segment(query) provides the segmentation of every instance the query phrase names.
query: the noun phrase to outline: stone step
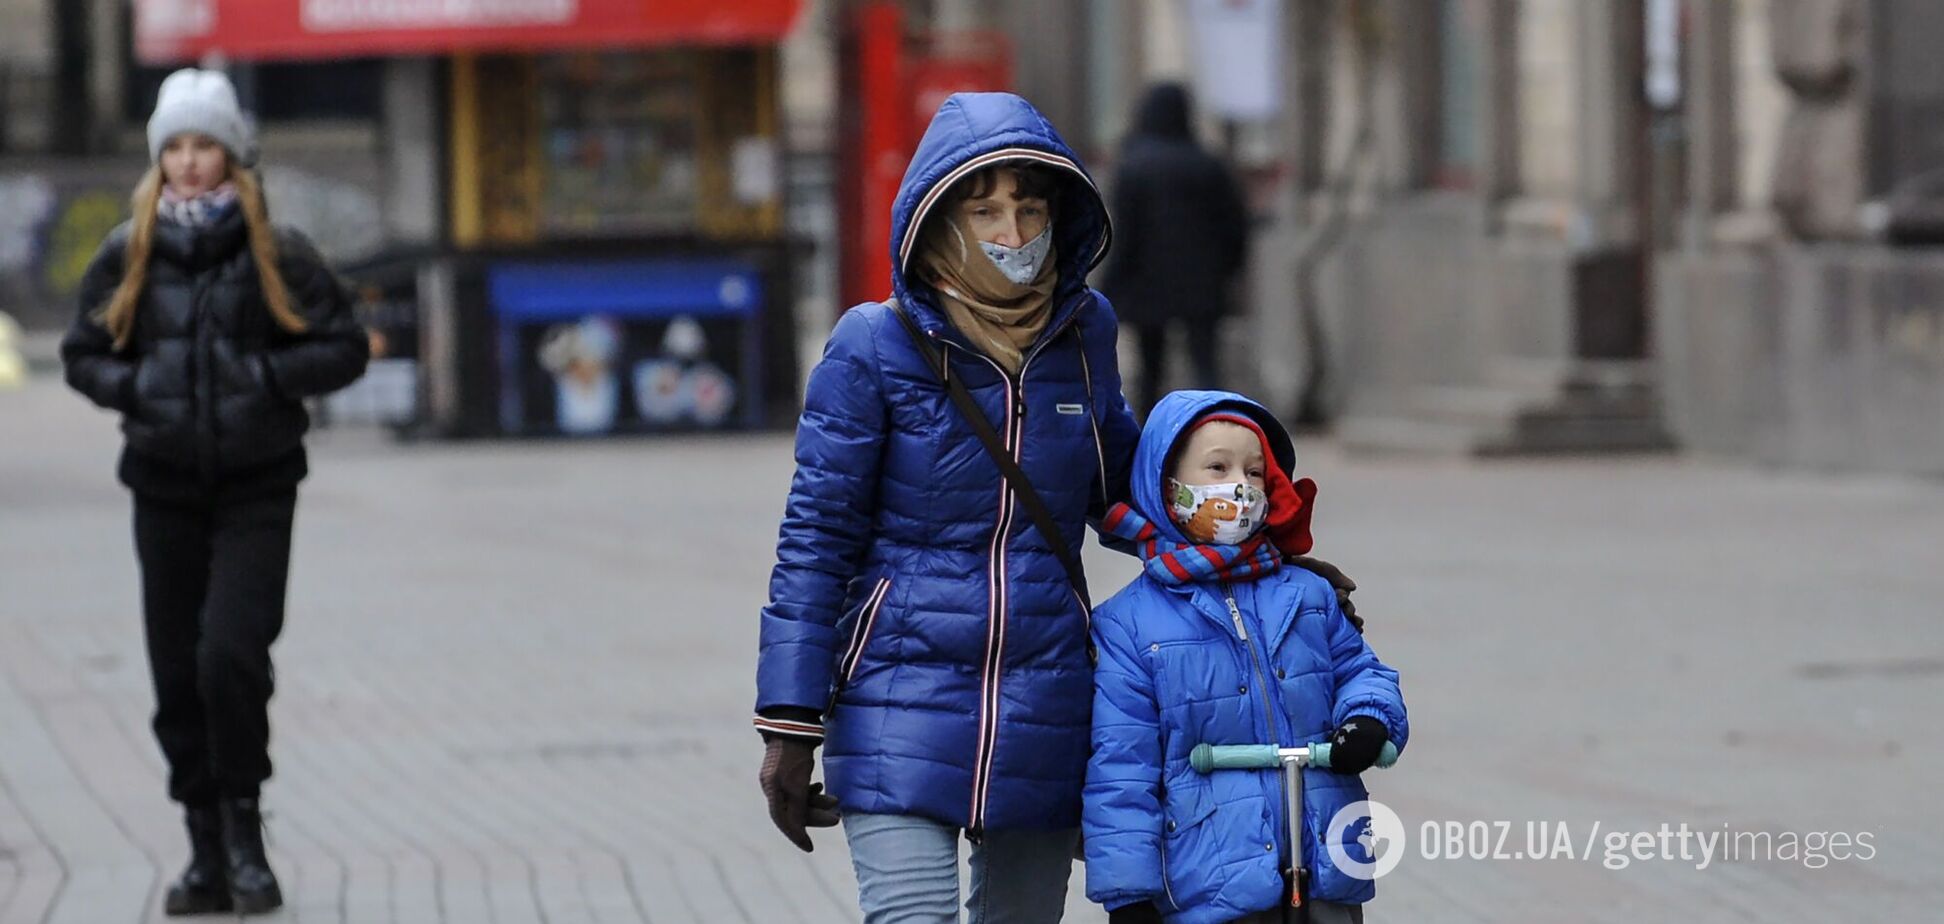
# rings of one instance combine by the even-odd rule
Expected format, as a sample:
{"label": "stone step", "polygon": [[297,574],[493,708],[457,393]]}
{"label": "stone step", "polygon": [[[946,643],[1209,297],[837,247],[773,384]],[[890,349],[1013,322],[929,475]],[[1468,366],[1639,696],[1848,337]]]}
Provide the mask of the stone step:
{"label": "stone step", "polygon": [[1406,416],[1385,416],[1357,415],[1344,418],[1333,431],[1337,439],[1347,450],[1357,453],[1394,455],[1471,455],[1481,442],[1481,429],[1459,423]]}
{"label": "stone step", "polygon": [[1540,413],[1524,416],[1506,439],[1483,443],[1477,452],[1487,456],[1568,454],[1651,453],[1672,451],[1678,447],[1658,419],[1650,416],[1595,416],[1568,414]]}
{"label": "stone step", "polygon": [[1416,389],[1407,394],[1406,411],[1407,416],[1424,418],[1440,422],[1469,426],[1478,429],[1502,429],[1521,412],[1546,399],[1549,393],[1522,389],[1486,386],[1441,386]]}
{"label": "stone step", "polygon": [[1493,361],[1486,375],[1488,382],[1495,386],[1533,391],[1549,391],[1564,387],[1592,385],[1611,389],[1621,389],[1633,386],[1653,387],[1657,381],[1657,368],[1651,360],[1611,360],[1577,359],[1573,360],[1500,358]]}

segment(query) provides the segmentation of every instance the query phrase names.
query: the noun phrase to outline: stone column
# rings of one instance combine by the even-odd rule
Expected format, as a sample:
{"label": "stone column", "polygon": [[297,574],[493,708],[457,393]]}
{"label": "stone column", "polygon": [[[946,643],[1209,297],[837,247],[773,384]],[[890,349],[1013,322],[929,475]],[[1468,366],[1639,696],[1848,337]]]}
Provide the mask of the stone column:
{"label": "stone column", "polygon": [[1088,117],[1087,90],[1089,36],[1086,29],[1086,6],[1078,3],[1046,3],[1041,0],[1008,0],[999,14],[1001,28],[1013,39],[1016,88],[1065,136],[1084,137]]}
{"label": "stone column", "polygon": [[1496,231],[1500,207],[1519,192],[1519,129],[1518,12],[1516,0],[1479,0],[1483,9],[1482,46],[1480,58],[1479,145],[1476,184],[1484,226],[1488,231]]}
{"label": "stone column", "polygon": [[1688,248],[1705,248],[1712,238],[1715,216],[1735,209],[1738,156],[1734,76],[1736,12],[1734,3],[1701,3],[1687,5],[1689,37],[1685,49],[1683,101],[1688,142],[1686,171],[1687,213],[1683,237]]}
{"label": "stone column", "polygon": [[1643,63],[1644,13],[1640,0],[1582,0],[1573,5],[1579,50],[1577,82],[1579,118],[1575,122],[1574,145],[1579,162],[1575,177],[1575,197],[1581,225],[1573,230],[1573,243],[1581,250],[1634,244],[1639,238],[1637,215],[1639,198],[1642,119],[1641,86]]}
{"label": "stone column", "polygon": [[115,0],[89,0],[91,8],[91,41],[94,49],[89,74],[89,92],[96,117],[94,127],[98,149],[113,153],[119,143],[125,120],[123,114],[123,89],[125,82],[125,56],[122,51],[126,46],[125,29],[133,26],[126,5]]}
{"label": "stone column", "polygon": [[1860,0],[1771,0],[1771,38],[1774,67],[1789,94],[1787,113],[1778,147],[1773,202],[1789,231],[1802,239],[1853,238],[1860,230],[1857,213],[1866,196],[1868,152],[1867,134],[1869,99],[1864,77],[1870,6]]}
{"label": "stone column", "polygon": [[1304,195],[1321,189],[1327,176],[1326,147],[1328,83],[1331,21],[1328,0],[1292,0],[1283,15],[1283,45],[1287,65],[1281,70],[1283,103],[1280,138],[1287,166],[1286,194],[1290,198],[1289,211],[1293,216]]}
{"label": "stone column", "polygon": [[445,211],[440,169],[447,153],[440,141],[441,113],[445,108],[439,96],[435,59],[423,57],[399,57],[386,60],[383,86],[384,194],[383,210],[389,235],[395,242],[432,243],[440,238]]}

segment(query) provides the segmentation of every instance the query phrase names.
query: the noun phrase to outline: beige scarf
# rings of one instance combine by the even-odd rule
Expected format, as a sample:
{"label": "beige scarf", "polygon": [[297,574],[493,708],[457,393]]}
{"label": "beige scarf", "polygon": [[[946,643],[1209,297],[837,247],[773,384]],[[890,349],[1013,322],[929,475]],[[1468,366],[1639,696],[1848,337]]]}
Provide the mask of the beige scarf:
{"label": "beige scarf", "polygon": [[923,274],[936,290],[949,322],[1010,374],[1019,374],[1024,352],[1042,332],[1051,314],[1052,296],[1057,281],[1056,254],[1052,247],[1034,282],[1023,286],[1010,281],[976,246],[974,237],[960,223],[963,218],[955,216],[930,223],[919,250]]}

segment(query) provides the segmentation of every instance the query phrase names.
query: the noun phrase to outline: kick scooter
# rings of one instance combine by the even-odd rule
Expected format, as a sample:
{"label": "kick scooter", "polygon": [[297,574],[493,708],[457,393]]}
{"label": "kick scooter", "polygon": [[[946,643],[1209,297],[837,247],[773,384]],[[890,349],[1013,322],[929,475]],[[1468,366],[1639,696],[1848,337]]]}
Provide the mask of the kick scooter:
{"label": "kick scooter", "polygon": [[[1276,745],[1221,745],[1199,744],[1190,752],[1190,765],[1196,772],[1207,774],[1219,770],[1256,770],[1280,768],[1283,772],[1289,843],[1291,856],[1283,871],[1289,900],[1284,909],[1284,920],[1308,921],[1305,894],[1309,871],[1302,861],[1304,797],[1303,774],[1306,767],[1329,769],[1332,744],[1318,741],[1305,747],[1282,748]],[[1386,768],[1394,764],[1399,754],[1394,743],[1385,742],[1376,763],[1377,768]]]}

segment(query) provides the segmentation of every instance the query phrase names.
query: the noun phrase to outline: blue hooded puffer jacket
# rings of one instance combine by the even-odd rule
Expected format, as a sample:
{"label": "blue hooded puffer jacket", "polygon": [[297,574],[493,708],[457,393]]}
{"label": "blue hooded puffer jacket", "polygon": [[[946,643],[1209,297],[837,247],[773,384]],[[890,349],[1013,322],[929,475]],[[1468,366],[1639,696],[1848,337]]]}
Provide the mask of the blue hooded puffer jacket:
{"label": "blue hooded puffer jacket", "polygon": [[[1380,718],[1401,751],[1410,733],[1395,671],[1378,660],[1338,607],[1332,586],[1309,571],[1287,565],[1258,581],[1227,585],[1249,633],[1240,638],[1221,583],[1166,585],[1144,574],[1097,609],[1093,626],[1098,650],[1091,756],[1084,798],[1087,895],[1110,908],[1150,899],[1170,923],[1211,924],[1274,908],[1282,898],[1282,859],[1289,851],[1280,771],[1220,771],[1205,776],[1189,767],[1189,753],[1196,744],[1305,744],[1322,740],[1345,719],[1360,714]],[[1231,392],[1175,392],[1158,403],[1140,439],[1131,476],[1133,506],[1172,541],[1182,541],[1163,498],[1163,464],[1187,424],[1216,408],[1239,410],[1260,422],[1281,457],[1287,434],[1263,407]],[[1348,904],[1368,902],[1375,883],[1350,877],[1335,867],[1320,842],[1333,815],[1367,795],[1358,777],[1311,769],[1305,773],[1305,836],[1302,848],[1314,898]],[[1349,855],[1367,861],[1354,823],[1343,834]]]}
{"label": "blue hooded puffer jacket", "polygon": [[[884,304],[863,304],[842,316],[809,380],[797,434],[795,472],[760,632],[757,708],[800,707],[823,713],[826,783],[846,812],[917,815],[972,829],[1076,827],[1086,763],[1092,677],[1086,613],[1060,562],[899,322]],[[1023,99],[1006,93],[954,94],[935,115],[905,175],[893,216],[894,294],[938,345],[1044,499],[1077,557],[1088,519],[1123,493],[1138,429],[1121,393],[1113,311],[1084,281],[1110,237],[1106,212],[1092,180],[1045,119]],[[1010,160],[1040,163],[1068,176],[1052,212],[1059,281],[1051,319],[1015,377],[1006,374],[950,326],[925,283],[909,274],[913,241],[947,186],[983,167]]]}

